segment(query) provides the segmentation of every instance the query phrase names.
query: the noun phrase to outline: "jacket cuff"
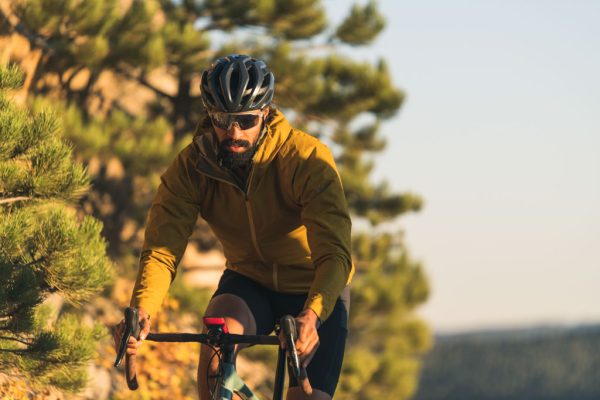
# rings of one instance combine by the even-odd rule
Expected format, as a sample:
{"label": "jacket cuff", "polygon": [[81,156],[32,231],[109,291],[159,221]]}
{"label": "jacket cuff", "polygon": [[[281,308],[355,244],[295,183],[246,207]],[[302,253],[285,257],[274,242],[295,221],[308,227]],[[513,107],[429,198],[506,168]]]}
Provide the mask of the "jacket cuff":
{"label": "jacket cuff", "polygon": [[309,296],[304,305],[304,309],[310,309],[315,312],[320,322],[321,323],[327,319],[330,315],[332,311],[333,306],[330,301],[327,301],[322,294],[316,293]]}

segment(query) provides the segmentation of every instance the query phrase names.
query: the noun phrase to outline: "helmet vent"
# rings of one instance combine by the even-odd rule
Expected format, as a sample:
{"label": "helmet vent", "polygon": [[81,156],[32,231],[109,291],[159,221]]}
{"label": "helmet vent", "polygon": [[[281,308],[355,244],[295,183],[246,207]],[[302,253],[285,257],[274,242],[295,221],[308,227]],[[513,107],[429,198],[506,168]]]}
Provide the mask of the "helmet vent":
{"label": "helmet vent", "polygon": [[274,76],[263,61],[244,55],[232,55],[218,59],[201,77],[202,99],[205,107],[225,112],[236,112],[249,111],[263,108],[271,103],[274,92]]}

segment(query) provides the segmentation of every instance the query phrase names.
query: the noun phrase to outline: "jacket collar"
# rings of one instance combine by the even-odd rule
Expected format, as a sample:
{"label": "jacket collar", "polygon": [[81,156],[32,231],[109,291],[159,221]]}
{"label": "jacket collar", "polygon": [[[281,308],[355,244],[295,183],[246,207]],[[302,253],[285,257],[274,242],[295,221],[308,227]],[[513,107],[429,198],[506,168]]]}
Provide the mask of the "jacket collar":
{"label": "jacket collar", "polygon": [[[283,114],[278,110],[276,110],[272,120],[266,126],[266,131],[253,158],[253,182],[257,183],[259,182],[267,168],[289,136],[292,128]],[[220,165],[218,158],[218,141],[213,128],[211,127],[207,129],[199,125],[196,130],[193,141],[200,155],[198,159],[197,168],[199,172],[214,178],[221,180],[225,180],[232,184],[236,184],[229,171],[224,166]],[[248,188],[248,192],[257,185],[253,184]]]}

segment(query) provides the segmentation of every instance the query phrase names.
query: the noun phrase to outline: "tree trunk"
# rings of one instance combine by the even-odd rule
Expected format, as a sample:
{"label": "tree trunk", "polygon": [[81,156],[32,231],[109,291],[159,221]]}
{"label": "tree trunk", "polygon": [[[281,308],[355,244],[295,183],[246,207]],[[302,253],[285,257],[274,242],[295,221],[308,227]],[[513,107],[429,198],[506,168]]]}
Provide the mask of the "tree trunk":
{"label": "tree trunk", "polygon": [[173,101],[173,105],[174,113],[173,118],[175,139],[176,141],[182,137],[186,133],[194,128],[194,124],[191,120],[192,113],[191,104],[191,95],[190,97],[191,81],[189,75],[181,73],[179,77],[178,90],[177,95]]}

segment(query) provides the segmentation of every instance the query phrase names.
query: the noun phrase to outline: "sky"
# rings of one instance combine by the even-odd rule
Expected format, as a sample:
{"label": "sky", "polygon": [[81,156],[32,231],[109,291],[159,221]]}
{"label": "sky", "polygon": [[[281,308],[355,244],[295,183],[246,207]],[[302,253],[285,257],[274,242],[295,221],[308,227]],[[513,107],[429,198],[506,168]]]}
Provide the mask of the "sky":
{"label": "sky", "polygon": [[[551,324],[600,323],[600,22],[600,1],[496,0],[479,1],[455,0],[379,0],[380,11],[387,17],[387,28],[368,49],[351,50],[354,58],[375,60],[382,56],[387,60],[396,85],[406,92],[407,98],[399,114],[384,124],[381,131],[389,143],[384,153],[377,156],[374,178],[387,180],[395,191],[420,193],[426,204],[422,212],[403,217],[396,223],[404,232],[411,255],[425,264],[433,295],[418,312],[438,332]],[[325,0],[331,22],[340,21],[351,3],[341,0]]]}

